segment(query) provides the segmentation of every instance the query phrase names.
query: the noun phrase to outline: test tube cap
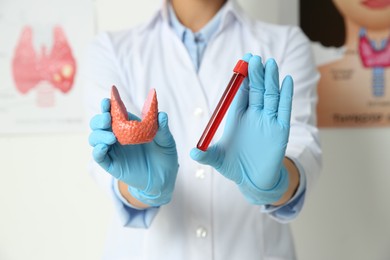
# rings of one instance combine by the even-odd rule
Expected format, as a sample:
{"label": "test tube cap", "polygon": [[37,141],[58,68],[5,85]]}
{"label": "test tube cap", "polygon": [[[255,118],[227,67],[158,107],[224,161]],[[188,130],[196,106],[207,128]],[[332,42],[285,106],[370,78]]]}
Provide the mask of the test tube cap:
{"label": "test tube cap", "polygon": [[233,72],[238,73],[244,76],[245,77],[249,76],[248,75],[248,62],[247,62],[243,60],[239,60],[233,70]]}

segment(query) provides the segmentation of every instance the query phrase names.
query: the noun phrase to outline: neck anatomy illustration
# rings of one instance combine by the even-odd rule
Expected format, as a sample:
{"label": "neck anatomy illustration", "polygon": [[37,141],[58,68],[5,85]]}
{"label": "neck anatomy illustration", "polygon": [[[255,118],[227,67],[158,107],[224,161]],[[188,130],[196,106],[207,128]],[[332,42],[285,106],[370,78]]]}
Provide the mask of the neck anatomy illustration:
{"label": "neck anatomy illustration", "polygon": [[385,87],[385,75],[384,71],[386,67],[390,67],[390,41],[389,37],[385,39],[378,45],[374,41],[370,41],[367,36],[366,30],[361,27],[359,35],[359,52],[362,63],[364,67],[368,68],[372,68],[373,72],[373,77],[372,81],[373,85],[373,96],[380,97],[384,95]]}

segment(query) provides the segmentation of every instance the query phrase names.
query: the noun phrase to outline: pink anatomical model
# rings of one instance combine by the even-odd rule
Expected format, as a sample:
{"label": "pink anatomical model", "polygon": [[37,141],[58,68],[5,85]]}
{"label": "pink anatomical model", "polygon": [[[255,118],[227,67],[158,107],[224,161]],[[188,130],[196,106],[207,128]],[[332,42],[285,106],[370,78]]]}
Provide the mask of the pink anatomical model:
{"label": "pink anatomical model", "polygon": [[39,55],[35,50],[33,44],[33,37],[32,28],[27,26],[23,29],[21,37],[16,47],[14,57],[12,64],[14,80],[17,88],[20,92],[24,94],[35,87],[41,81],[46,81],[50,82],[52,86],[58,89],[63,93],[67,93],[73,86],[76,68],[76,62],[68,42],[63,31],[60,27],[55,27],[53,31],[53,47],[48,55],[46,47],[42,46],[41,52]]}
{"label": "pink anatomical model", "polygon": [[129,120],[128,114],[126,108],[123,103],[117,89],[114,85],[111,91],[111,107],[112,129],[119,143],[123,145],[132,144],[137,144],[151,142],[157,133],[158,127],[158,103],[155,89],[151,89],[145,102],[142,110],[141,121],[135,120]]}

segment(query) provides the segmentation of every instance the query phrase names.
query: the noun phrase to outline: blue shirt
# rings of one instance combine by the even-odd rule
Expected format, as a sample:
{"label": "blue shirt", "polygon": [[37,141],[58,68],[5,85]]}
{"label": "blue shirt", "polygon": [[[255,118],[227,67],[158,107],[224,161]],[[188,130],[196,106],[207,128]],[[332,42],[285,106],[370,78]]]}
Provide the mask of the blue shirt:
{"label": "blue shirt", "polygon": [[174,31],[178,36],[185,46],[193,63],[196,70],[198,71],[204,52],[206,48],[207,44],[217,31],[221,21],[223,6],[219,11],[206,25],[200,31],[195,33],[181,24],[176,15],[171,5],[169,3],[168,11],[169,21],[170,25]]}

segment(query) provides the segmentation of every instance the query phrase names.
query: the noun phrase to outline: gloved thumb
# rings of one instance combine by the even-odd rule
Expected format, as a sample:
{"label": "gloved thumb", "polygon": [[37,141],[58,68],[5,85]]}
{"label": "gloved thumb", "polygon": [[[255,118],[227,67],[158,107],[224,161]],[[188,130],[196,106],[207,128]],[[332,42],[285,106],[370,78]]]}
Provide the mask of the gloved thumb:
{"label": "gloved thumb", "polygon": [[109,166],[111,165],[111,159],[109,155],[108,154],[108,146],[105,144],[99,144],[95,146],[93,150],[93,157],[96,162],[104,169],[107,171],[109,170]]}
{"label": "gloved thumb", "polygon": [[209,165],[216,169],[218,172],[223,162],[224,153],[221,150],[217,145],[213,145],[208,148],[208,150],[204,151],[194,148],[190,151],[190,157],[194,160],[202,164]]}
{"label": "gloved thumb", "polygon": [[158,117],[158,130],[154,140],[157,144],[163,147],[175,147],[175,142],[173,137],[169,129],[168,124],[168,117],[166,113],[164,112],[159,112]]}

